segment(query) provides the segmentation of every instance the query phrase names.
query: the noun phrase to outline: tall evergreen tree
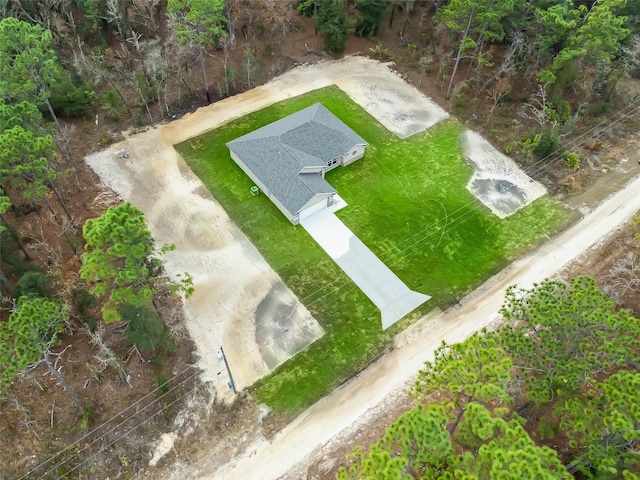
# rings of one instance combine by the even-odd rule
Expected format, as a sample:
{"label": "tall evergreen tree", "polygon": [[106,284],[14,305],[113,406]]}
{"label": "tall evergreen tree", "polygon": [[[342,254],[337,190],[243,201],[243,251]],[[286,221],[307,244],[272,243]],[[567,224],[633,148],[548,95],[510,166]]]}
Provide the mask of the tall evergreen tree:
{"label": "tall evergreen tree", "polygon": [[52,375],[69,395],[78,408],[82,407],[80,399],[51,360],[52,348],[59,344],[59,335],[63,328],[67,313],[59,302],[39,297],[23,297],[18,300],[17,307],[6,322],[0,322],[0,390],[6,390],[17,375],[43,361]]}
{"label": "tall evergreen tree", "polygon": [[52,48],[52,34],[38,25],[33,25],[12,17],[0,19],[0,96],[12,104],[25,100],[47,108],[53,120],[58,123],[57,116],[51,98],[56,97],[62,108],[68,110],[64,113],[86,113],[88,109],[88,101],[84,92],[73,84],[68,73],[63,69],[55,52]]}
{"label": "tall evergreen tree", "polygon": [[179,41],[198,50],[199,54],[199,60],[204,80],[207,102],[211,102],[209,90],[209,81],[206,70],[205,57],[206,49],[218,47],[220,39],[228,35],[226,9],[224,0],[169,0],[167,6],[167,13],[172,20],[174,32]]}
{"label": "tall evergreen tree", "polygon": [[[173,245],[165,245],[158,252],[154,251],[154,244],[143,213],[128,202],[119,206],[111,207],[101,216],[87,221],[83,228],[83,235],[86,243],[80,275],[83,279],[94,283],[91,293],[99,297],[106,297],[101,310],[106,323],[121,320],[121,309],[126,303],[138,308],[151,305],[159,283],[159,277],[163,272],[164,261],[157,256],[173,249]],[[193,291],[191,279],[187,274],[178,284],[174,285],[175,289],[189,294]]]}
{"label": "tall evergreen tree", "polygon": [[374,36],[376,35],[383,16],[387,6],[386,0],[356,0],[356,5],[360,14],[360,17],[356,25],[355,30],[356,35],[361,36]]}
{"label": "tall evergreen tree", "polygon": [[346,16],[342,2],[338,0],[327,0],[320,3],[317,7],[317,12],[315,17],[317,26],[321,33],[323,40],[325,50],[334,54],[338,54],[343,53],[346,47],[346,41],[352,26]]}

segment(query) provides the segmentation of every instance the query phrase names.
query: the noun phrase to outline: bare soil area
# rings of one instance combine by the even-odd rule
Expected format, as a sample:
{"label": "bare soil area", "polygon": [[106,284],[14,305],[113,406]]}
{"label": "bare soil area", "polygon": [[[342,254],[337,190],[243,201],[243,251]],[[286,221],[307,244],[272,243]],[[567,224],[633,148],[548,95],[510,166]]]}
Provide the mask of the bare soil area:
{"label": "bare soil area", "polygon": [[500,152],[479,134],[471,131],[467,131],[462,134],[461,141],[465,157],[474,170],[472,177],[466,188],[499,218],[505,218],[531,202],[547,193],[545,187],[531,178],[510,158]]}

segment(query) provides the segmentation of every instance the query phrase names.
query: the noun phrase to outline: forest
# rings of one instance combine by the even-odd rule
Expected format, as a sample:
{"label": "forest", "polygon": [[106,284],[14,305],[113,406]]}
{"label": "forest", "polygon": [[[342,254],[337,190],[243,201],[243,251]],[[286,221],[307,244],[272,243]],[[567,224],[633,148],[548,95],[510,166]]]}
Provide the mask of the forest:
{"label": "forest", "polygon": [[[535,166],[533,177],[545,183],[551,193],[565,195],[592,185],[611,162],[603,151],[637,131],[637,79],[640,72],[640,2],[636,0],[322,0],[0,0],[0,435],[3,440],[0,468],[10,478],[78,478],[93,467],[103,476],[130,473],[146,461],[146,446],[122,439],[122,429],[103,433],[92,449],[102,448],[116,438],[116,462],[85,463],[91,451],[60,451],[110,421],[116,413],[150,396],[142,414],[151,436],[172,421],[186,395],[198,390],[196,375],[191,373],[193,348],[181,323],[180,302],[194,291],[189,271],[176,282],[165,277],[163,256],[174,246],[154,244],[143,213],[102,187],[83,159],[87,153],[109,147],[126,130],[140,131],[254,87],[295,66],[348,54],[363,54],[382,61],[393,61],[398,73],[525,166]],[[435,362],[422,371],[412,393],[418,405],[400,418],[371,450],[357,449],[338,477],[492,478],[491,469],[523,468],[515,478],[637,478],[638,472],[638,311],[620,310],[624,297],[638,290],[638,261],[627,257],[609,283],[616,305],[589,278],[546,282],[527,292],[509,291],[503,312],[508,325],[495,332],[484,332],[459,345],[441,347]],[[523,428],[523,416],[535,416],[535,426]],[[560,453],[549,447],[559,442],[568,447]]]}
{"label": "forest", "polygon": [[411,393],[417,404],[388,428],[384,436],[367,452],[357,447],[347,458],[348,466],[341,469],[337,478],[527,478],[550,479],[587,478],[640,478],[640,459],[637,453],[639,411],[636,399],[640,391],[638,320],[624,310],[616,310],[614,302],[601,292],[591,277],[575,277],[569,283],[548,280],[527,291],[512,288],[507,292],[503,312],[507,324],[495,331],[481,331],[460,344],[442,346],[420,374]]}

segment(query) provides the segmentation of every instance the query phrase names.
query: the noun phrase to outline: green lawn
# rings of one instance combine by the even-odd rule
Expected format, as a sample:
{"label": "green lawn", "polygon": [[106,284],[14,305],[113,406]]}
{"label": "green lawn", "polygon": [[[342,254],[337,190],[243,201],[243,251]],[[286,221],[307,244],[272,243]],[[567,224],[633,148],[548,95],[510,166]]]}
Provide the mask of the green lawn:
{"label": "green lawn", "polygon": [[568,221],[571,213],[549,197],[544,197],[505,220],[496,218],[465,189],[472,170],[464,161],[458,139],[463,127],[455,121],[448,121],[407,139],[399,140],[336,87],[329,87],[271,106],[176,147],[185,160],[276,271],[326,330],[326,335],[253,386],[252,392],[258,402],[265,402],[275,411],[296,412],[308,406],[381,354],[392,335],[409,324],[411,318],[403,320],[386,332],[381,332],[380,312],[361,292],[300,226],[293,226],[264,195],[252,196],[250,190],[253,183],[231,159],[225,143],[314,103],[321,102],[370,144],[363,159],[347,167],[332,170],[325,177],[350,205],[337,213],[343,222],[411,288],[434,297],[417,313],[423,314],[437,305],[446,306],[462,294],[468,292],[518,254],[541,241]]}

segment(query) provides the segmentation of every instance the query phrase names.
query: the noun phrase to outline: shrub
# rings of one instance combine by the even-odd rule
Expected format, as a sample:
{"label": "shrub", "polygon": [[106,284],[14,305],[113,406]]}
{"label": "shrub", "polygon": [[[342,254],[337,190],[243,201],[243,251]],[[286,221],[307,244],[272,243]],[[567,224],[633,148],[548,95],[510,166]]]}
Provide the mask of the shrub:
{"label": "shrub", "polygon": [[107,119],[116,121],[120,119],[123,105],[121,100],[117,94],[117,92],[113,90],[107,90],[104,95],[103,104],[101,105],[101,109]]}
{"label": "shrub", "polygon": [[314,0],[300,0],[297,6],[297,11],[302,15],[306,17],[311,18],[315,14],[317,7],[315,4]]}
{"label": "shrub", "polygon": [[545,112],[549,120],[558,124],[563,125],[571,120],[571,108],[569,102],[560,98],[549,103],[549,106],[545,108]]}
{"label": "shrub", "polygon": [[91,311],[96,308],[98,304],[96,299],[89,291],[82,287],[74,287],[72,290],[72,303],[77,314],[82,319],[83,323],[86,323],[89,329],[93,331],[97,325],[97,319]]}
{"label": "shrub", "polygon": [[560,147],[559,139],[557,133],[552,130],[546,130],[541,133],[537,145],[533,149],[534,155],[540,159],[542,159],[556,152]]}
{"label": "shrub", "polygon": [[336,0],[327,0],[322,2],[316,16],[316,23],[322,35],[325,50],[334,54],[339,54],[343,53],[346,47],[346,41],[351,28],[350,23],[346,17],[343,5]]}
{"label": "shrub", "polygon": [[580,158],[577,154],[570,152],[567,151],[563,152],[562,157],[565,161],[568,166],[574,169],[578,169],[580,165]]}
{"label": "shrub", "polygon": [[121,309],[120,314],[123,320],[130,322],[124,332],[127,339],[137,346],[142,352],[151,352],[158,349],[166,351],[171,351],[175,349],[175,345],[170,331],[165,325],[158,313],[145,306],[137,306],[130,304],[125,304]]}
{"label": "shrub", "polygon": [[48,274],[44,274],[40,272],[32,271],[28,271],[18,280],[14,286],[14,292],[15,298],[26,297],[40,297],[51,298],[53,294],[52,282],[54,277]]}
{"label": "shrub", "polygon": [[355,35],[363,37],[372,37],[376,35],[387,5],[385,0],[357,0],[356,5],[360,14],[360,19],[359,19],[355,29]]}

